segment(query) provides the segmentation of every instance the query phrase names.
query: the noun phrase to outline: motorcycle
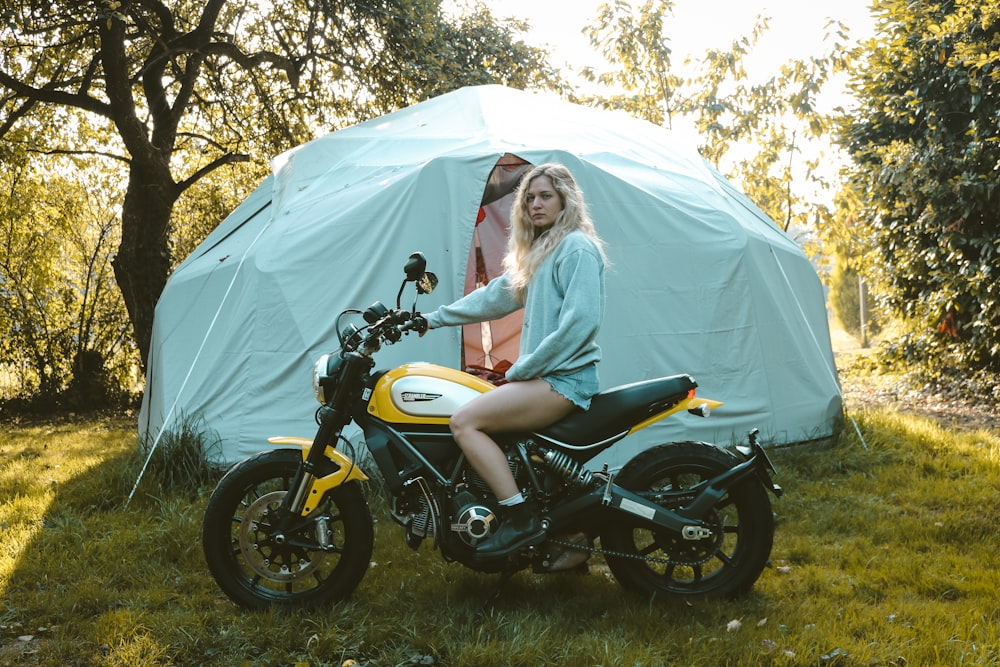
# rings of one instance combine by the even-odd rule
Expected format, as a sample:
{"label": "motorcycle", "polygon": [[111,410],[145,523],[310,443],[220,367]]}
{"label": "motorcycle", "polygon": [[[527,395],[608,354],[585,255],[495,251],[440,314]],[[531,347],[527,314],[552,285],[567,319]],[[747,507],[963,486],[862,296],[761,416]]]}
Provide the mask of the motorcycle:
{"label": "motorcycle", "polygon": [[[426,540],[447,559],[481,572],[501,574],[500,584],[523,568],[542,573],[587,568],[587,558],[599,554],[622,587],[646,597],[717,598],[738,596],[750,590],[769,561],[775,524],[768,491],[780,498],[783,490],[771,480],[774,470],[753,429],[746,444],[727,450],[706,442],[671,442],[642,450],[617,471],[591,469],[587,464],[620,439],[684,410],[705,418],[722,403],[696,396],[697,383],[688,375],[675,375],[612,388],[593,397],[592,406],[538,432],[495,434],[518,484],[540,515],[547,530],[545,542],[502,557],[482,558],[475,548],[497,528],[499,505],[486,484],[468,464],[449,433],[448,418],[461,405],[496,386],[469,373],[426,363],[410,363],[388,370],[376,370],[374,358],[381,348],[427,326],[417,311],[417,298],[432,292],[438,281],[419,252],[408,259],[394,310],[377,301],[365,310],[347,309],[337,318],[340,348],[316,361],[312,378],[319,406],[315,438],[276,437],[268,440],[274,447],[232,466],[213,491],[203,519],[202,542],[207,565],[219,586],[236,604],[249,609],[310,607],[342,600],[357,588],[369,567],[374,543],[373,520],[364,489],[369,477],[358,464],[353,445],[343,433],[352,421],[362,429],[372,465],[379,471],[392,519],[404,528],[406,544],[416,550]],[[401,308],[402,295],[410,282],[416,286],[412,309]],[[343,318],[360,316],[365,322],[342,327]]]}

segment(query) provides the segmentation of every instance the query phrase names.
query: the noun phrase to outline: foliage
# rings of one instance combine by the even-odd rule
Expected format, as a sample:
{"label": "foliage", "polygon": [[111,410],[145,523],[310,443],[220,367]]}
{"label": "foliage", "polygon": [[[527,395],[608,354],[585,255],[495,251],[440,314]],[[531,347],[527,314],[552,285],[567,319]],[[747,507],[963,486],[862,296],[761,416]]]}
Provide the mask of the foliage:
{"label": "foliage", "polygon": [[592,68],[584,68],[581,72],[586,79],[596,83],[609,92],[592,100],[607,108],[620,109],[659,125],[671,127],[675,114],[682,112],[685,102],[680,98],[683,79],[674,72],[670,42],[665,36],[665,23],[673,14],[674,0],[647,0],[636,14],[628,3],[622,1],[600,5],[594,25],[585,29],[592,45],[600,52],[611,69],[600,73]]}
{"label": "foliage", "polygon": [[609,578],[599,557],[592,558],[589,576],[516,574],[490,614],[476,615],[498,575],[482,575],[443,561],[426,546],[415,552],[403,546],[401,529],[380,512],[373,563],[353,601],[323,611],[280,614],[240,612],[217,590],[206,569],[198,542],[206,496],[191,500],[183,494],[140,495],[126,508],[122,473],[135,446],[134,428],[121,422],[18,426],[0,434],[0,665],[307,665],[319,666],[364,665],[606,665],[853,665],[994,664],[1000,657],[995,578],[1000,542],[995,528],[1000,515],[993,498],[1000,479],[1000,438],[985,432],[948,432],[925,420],[883,411],[856,413],[867,449],[849,428],[834,448],[785,448],[772,453],[786,496],[775,503],[778,525],[772,563],[751,595],[735,601],[683,604],[655,603],[629,597]]}
{"label": "foliage", "polygon": [[[861,336],[863,326],[867,336],[876,335],[881,329],[881,321],[876,310],[874,300],[870,297],[866,288],[860,286],[860,275],[856,268],[843,256],[838,255],[834,259],[834,266],[829,279],[829,300],[833,310],[845,331],[855,336]],[[861,310],[862,293],[865,297],[865,308],[866,318],[862,323]]]}
{"label": "foliage", "polygon": [[8,375],[6,393],[23,398],[34,395],[35,403],[50,404],[57,400],[74,409],[85,406],[97,409],[118,403],[123,387],[132,387],[136,379],[129,374],[136,361],[125,310],[111,274],[111,258],[118,231],[113,200],[118,195],[99,170],[66,158],[48,161],[49,170],[40,168],[38,159],[11,145],[4,161],[8,166],[0,176],[0,327],[7,333],[0,341],[0,365]]}
{"label": "foliage", "polygon": [[896,348],[909,363],[924,363],[928,369],[957,368],[1000,371],[1000,280],[1000,213],[1000,8],[974,0],[921,1],[885,0],[876,4],[878,32],[870,42],[860,45],[851,83],[858,105],[842,121],[841,140],[856,163],[849,174],[861,202],[857,237],[869,256],[867,262],[890,307],[907,321],[909,334]]}
{"label": "foliage", "polygon": [[0,139],[31,125],[35,131],[22,134],[32,150],[112,155],[128,167],[128,181],[121,207],[121,239],[112,264],[133,326],[141,361],[148,357],[154,308],[173,263],[171,256],[171,214],[178,199],[203,178],[223,166],[269,156],[300,143],[322,130],[349,124],[467,83],[500,81],[514,85],[549,85],[557,77],[544,63],[544,54],[517,39],[523,26],[516,22],[494,22],[489,12],[468,13],[456,24],[445,19],[438,0],[294,0],[284,3],[106,0],[81,4],[73,0],[42,3],[4,4],[0,77]]}
{"label": "foliage", "polygon": [[831,218],[829,209],[817,201],[829,186],[818,171],[823,155],[806,156],[806,146],[813,146],[830,131],[830,118],[819,110],[817,98],[830,77],[845,66],[847,29],[838,23],[830,26],[835,41],[825,55],[785,64],[778,74],[763,82],[751,82],[743,62],[769,30],[767,18],[759,18],[750,35],[735,39],[728,49],[709,49],[695,64],[695,74],[685,78],[676,73],[667,35],[675,3],[671,0],[647,0],[636,10],[623,0],[601,6],[594,25],[587,30],[592,44],[599,49],[612,68],[601,73],[585,68],[585,77],[610,89],[612,93],[596,96],[594,101],[608,108],[622,109],[657,124],[673,127],[682,119],[689,121],[698,132],[702,156],[742,186],[744,193],[786,231],[806,229]]}

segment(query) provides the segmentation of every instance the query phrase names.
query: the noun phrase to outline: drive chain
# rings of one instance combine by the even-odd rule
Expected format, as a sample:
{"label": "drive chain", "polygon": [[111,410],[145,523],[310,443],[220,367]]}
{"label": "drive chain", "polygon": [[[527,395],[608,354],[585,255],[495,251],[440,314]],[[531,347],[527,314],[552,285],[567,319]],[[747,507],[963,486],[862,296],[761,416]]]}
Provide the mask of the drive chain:
{"label": "drive chain", "polygon": [[566,542],[558,539],[550,539],[549,542],[570,549],[608,556],[609,555],[618,558],[651,562],[668,565],[696,565],[707,561],[707,558],[697,563],[692,563],[677,561],[649,556],[603,549],[587,545],[581,545],[577,543]]}

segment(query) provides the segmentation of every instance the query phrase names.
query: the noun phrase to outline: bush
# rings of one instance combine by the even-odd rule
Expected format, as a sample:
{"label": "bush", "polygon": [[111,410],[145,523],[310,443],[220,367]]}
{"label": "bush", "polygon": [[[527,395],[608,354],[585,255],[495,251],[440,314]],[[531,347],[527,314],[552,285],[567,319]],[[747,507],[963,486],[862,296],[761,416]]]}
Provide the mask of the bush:
{"label": "bush", "polygon": [[964,363],[959,345],[934,332],[911,329],[881,343],[875,351],[873,370],[877,372],[893,371],[902,373],[912,385],[924,387],[930,393],[948,396],[960,396],[964,399],[982,401],[988,404],[1000,404],[1000,373],[985,369],[974,369]]}

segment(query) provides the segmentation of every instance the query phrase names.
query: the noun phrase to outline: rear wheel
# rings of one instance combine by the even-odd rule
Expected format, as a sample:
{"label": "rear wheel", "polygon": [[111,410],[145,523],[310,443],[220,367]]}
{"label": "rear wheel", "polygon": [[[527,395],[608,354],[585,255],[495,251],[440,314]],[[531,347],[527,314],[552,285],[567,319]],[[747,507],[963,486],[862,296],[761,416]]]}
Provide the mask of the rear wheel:
{"label": "rear wheel", "polygon": [[[767,564],[773,542],[774,522],[769,498],[762,484],[753,476],[735,486],[701,517],[710,529],[711,536],[696,540],[685,540],[678,534],[630,521],[626,515],[618,518],[601,532],[601,547],[610,552],[604,556],[614,576],[625,588],[644,595],[718,598],[735,596],[749,591]],[[640,453],[625,466],[616,478],[615,483],[634,492],[656,494],[658,503],[673,510],[687,505],[694,496],[693,488],[740,463],[737,456],[708,443],[683,442],[658,446]]]}
{"label": "rear wheel", "polygon": [[314,513],[278,539],[274,534],[277,511],[302,460],[299,450],[274,450],[257,455],[237,465],[222,479],[210,498],[203,521],[202,542],[208,567],[222,590],[238,605],[252,609],[311,606],[340,600],[350,595],[362,579],[369,565],[374,541],[371,514],[359,484],[351,482],[332,490]]}

